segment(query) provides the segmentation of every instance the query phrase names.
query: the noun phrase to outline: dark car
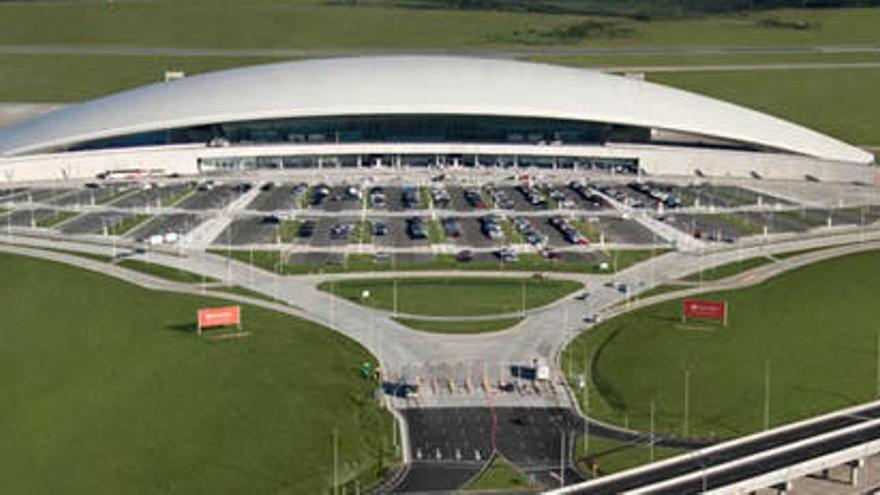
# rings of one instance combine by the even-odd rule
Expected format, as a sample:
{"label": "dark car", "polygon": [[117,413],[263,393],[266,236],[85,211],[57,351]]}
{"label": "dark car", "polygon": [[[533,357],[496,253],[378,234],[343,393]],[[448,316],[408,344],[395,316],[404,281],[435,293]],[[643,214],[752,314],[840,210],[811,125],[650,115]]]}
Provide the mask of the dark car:
{"label": "dark car", "polygon": [[372,234],[375,236],[384,236],[388,234],[389,230],[386,224],[382,222],[376,221],[378,222],[373,222],[372,227]]}
{"label": "dark car", "polygon": [[472,251],[468,250],[461,250],[456,256],[456,260],[459,262],[469,262],[474,259],[474,255]]}
{"label": "dark car", "polygon": [[278,216],[274,215],[267,215],[262,218],[261,222],[264,224],[276,225],[281,223],[281,219]]}
{"label": "dark car", "polygon": [[308,238],[313,236],[316,225],[316,222],[311,220],[307,220],[301,224],[298,233],[299,237],[304,238]]}

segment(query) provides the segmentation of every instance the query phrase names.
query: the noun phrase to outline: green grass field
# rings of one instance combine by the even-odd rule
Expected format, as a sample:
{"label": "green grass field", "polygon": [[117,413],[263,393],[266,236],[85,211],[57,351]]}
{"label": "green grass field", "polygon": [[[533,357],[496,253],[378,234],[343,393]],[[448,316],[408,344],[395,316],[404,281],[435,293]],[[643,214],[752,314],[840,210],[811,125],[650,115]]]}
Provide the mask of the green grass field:
{"label": "green grass field", "polygon": [[859,145],[879,145],[878,123],[880,119],[880,107],[869,104],[880,82],[880,69],[803,70],[706,73],[656,73],[649,76],[650,80],[712,96],[743,105],[778,116]]}
{"label": "green grass field", "polygon": [[400,323],[413,329],[433,333],[460,334],[486,333],[504,330],[513,327],[521,322],[523,318],[509,318],[486,320],[455,320],[451,321],[445,320],[427,320],[408,318],[394,318]]}
{"label": "green grass field", "polygon": [[690,396],[688,434],[698,436],[727,438],[759,430],[764,426],[765,366],[770,369],[770,427],[876,398],[879,330],[876,324],[876,295],[880,287],[880,252],[875,251],[838,258],[788,272],[752,288],[701,296],[710,300],[727,300],[731,309],[730,325],[725,328],[716,323],[681,322],[681,301],[676,300],[642,309],[606,322],[581,336],[563,353],[563,368],[570,364],[578,375],[590,361],[591,396],[589,415],[620,425],[626,417],[631,427],[647,430],[651,400],[657,405],[657,431],[673,434],[684,434],[684,397],[686,374]]}
{"label": "green grass field", "polygon": [[734,65],[762,65],[792,63],[849,63],[880,62],[880,54],[868,52],[849,52],[845,53],[741,53],[656,55],[658,54],[622,54],[548,55],[528,57],[528,60],[539,62],[577,67],[622,67],[637,66],[641,67],[707,65],[713,66]]}
{"label": "green grass field", "polygon": [[[95,0],[83,2],[10,2],[0,5],[0,44],[48,44],[191,47],[280,48],[312,49],[341,48],[466,48],[538,43],[542,44],[636,46],[726,45],[739,46],[849,44],[876,44],[880,37],[876,29],[880,14],[876,9],[828,9],[767,11],[681,19],[646,21],[565,14],[559,15],[484,10],[414,9],[392,8],[394,2],[364,2],[372,5],[329,4],[320,0],[276,1],[190,0],[118,1],[111,3]],[[585,31],[582,36],[557,36],[555,31],[582,25],[586,20],[608,24],[615,29]],[[808,29],[790,29],[768,26],[764,21],[769,19],[804,24]]]}
{"label": "green grass field", "polygon": [[498,456],[487,469],[482,472],[480,476],[466,487],[464,491],[502,491],[504,490],[519,491],[533,487],[524,473],[520,471],[508,461]]}
{"label": "green grass field", "polygon": [[[532,278],[402,278],[345,280],[333,282],[324,282],[319,285],[320,289],[361,304],[385,310],[394,310],[394,283],[397,282],[397,308],[400,313],[416,315],[443,316],[471,316],[510,313],[520,311],[525,303],[525,309],[543,306],[582,288],[582,284],[573,281]],[[362,300],[363,291],[369,291],[370,297]]]}
{"label": "green grass field", "polygon": [[372,400],[373,384],[359,377],[359,364],[374,359],[359,345],[327,329],[299,319],[253,307],[243,307],[244,327],[252,335],[238,340],[214,341],[192,335],[196,308],[225,303],[221,300],[149,291],[92,272],[39,260],[1,255],[0,277],[17,283],[0,285],[0,307],[4,315],[0,353],[0,386],[4,399],[0,405],[0,454],[4,460],[0,468],[5,491],[12,493],[287,493],[329,493],[333,429],[339,429],[341,480],[348,481],[360,473],[363,485],[370,482],[391,457],[392,419]]}

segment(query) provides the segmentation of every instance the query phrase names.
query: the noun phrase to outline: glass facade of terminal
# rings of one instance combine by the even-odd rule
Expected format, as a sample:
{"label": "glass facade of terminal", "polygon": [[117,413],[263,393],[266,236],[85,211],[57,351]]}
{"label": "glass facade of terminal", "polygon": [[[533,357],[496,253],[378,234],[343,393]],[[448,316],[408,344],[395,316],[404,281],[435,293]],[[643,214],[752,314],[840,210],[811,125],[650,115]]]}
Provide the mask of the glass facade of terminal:
{"label": "glass facade of terminal", "polygon": [[539,168],[556,169],[599,170],[633,174],[638,172],[639,163],[637,158],[625,158],[578,156],[491,155],[451,154],[421,155],[411,154],[331,155],[249,156],[245,154],[221,157],[200,159],[198,164],[199,172],[237,171],[261,169],[283,169],[371,167],[424,167],[428,166],[522,168]]}
{"label": "glass facade of terminal", "polygon": [[208,143],[220,140],[233,144],[325,143],[434,143],[455,142],[461,143],[580,144],[600,144],[608,142],[646,142],[650,140],[650,129],[630,126],[570,120],[490,116],[444,115],[376,115],[372,116],[345,116],[244,121],[180,128],[129,135],[87,142],[71,147],[70,151],[169,144]]}

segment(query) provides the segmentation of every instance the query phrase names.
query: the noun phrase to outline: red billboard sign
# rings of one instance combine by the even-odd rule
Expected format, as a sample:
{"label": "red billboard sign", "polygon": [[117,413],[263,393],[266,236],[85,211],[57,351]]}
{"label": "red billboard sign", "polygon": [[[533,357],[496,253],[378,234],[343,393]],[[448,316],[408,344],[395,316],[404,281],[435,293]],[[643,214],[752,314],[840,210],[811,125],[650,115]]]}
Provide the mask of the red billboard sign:
{"label": "red billboard sign", "polygon": [[203,308],[198,310],[198,327],[199,333],[206,328],[218,327],[225,326],[240,325],[241,321],[241,315],[240,306],[227,306],[229,307]]}
{"label": "red billboard sign", "polygon": [[692,299],[687,299],[683,301],[683,318],[690,318],[722,320],[726,323],[728,310],[726,302],[709,301]]}

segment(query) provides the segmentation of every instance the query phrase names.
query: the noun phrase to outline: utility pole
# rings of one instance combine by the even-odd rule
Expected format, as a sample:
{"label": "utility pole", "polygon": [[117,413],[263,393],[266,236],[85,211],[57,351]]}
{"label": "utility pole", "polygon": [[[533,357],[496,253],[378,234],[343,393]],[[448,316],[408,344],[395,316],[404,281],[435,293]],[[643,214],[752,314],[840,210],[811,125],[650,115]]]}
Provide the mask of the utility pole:
{"label": "utility pole", "polygon": [[769,360],[765,360],[765,376],[764,419],[764,430],[768,430],[770,426],[770,386],[771,382],[770,375],[770,369]]}
{"label": "utility pole", "polygon": [[394,316],[397,316],[398,312],[398,283],[397,279],[393,279],[393,312]]}
{"label": "utility pole", "polygon": [[560,459],[560,487],[565,487],[565,482],[564,480],[565,476],[565,455],[566,433],[564,430],[561,430],[561,436]]}
{"label": "utility pole", "polygon": [[333,431],[333,469],[332,473],[333,478],[332,483],[332,491],[333,495],[338,495],[338,429],[334,428]]}
{"label": "utility pole", "polygon": [[880,331],[878,331],[877,336],[877,347],[876,351],[877,351],[876,357],[877,361],[877,365],[876,388],[876,397],[880,399]]}
{"label": "utility pole", "polygon": [[652,398],[650,406],[650,462],[654,463],[655,457],[655,402]]}
{"label": "utility pole", "polygon": [[684,437],[687,437],[689,433],[689,388],[690,372],[689,368],[685,368],[684,377]]}

